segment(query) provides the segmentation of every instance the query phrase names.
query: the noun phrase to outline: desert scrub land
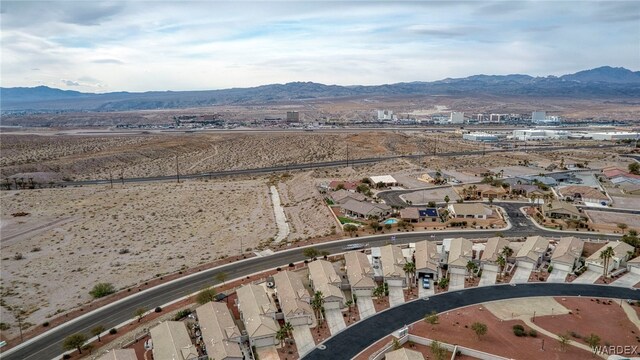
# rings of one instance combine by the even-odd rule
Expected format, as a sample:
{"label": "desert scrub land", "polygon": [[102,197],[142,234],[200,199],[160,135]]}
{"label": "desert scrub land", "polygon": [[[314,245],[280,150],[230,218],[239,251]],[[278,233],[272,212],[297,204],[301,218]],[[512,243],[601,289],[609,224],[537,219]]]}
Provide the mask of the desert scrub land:
{"label": "desert scrub land", "polygon": [[[1,231],[2,306],[0,312],[3,322],[15,324],[11,309],[21,306],[28,315],[25,321],[32,324],[41,324],[54,314],[70,309],[91,299],[89,292],[97,282],[110,282],[118,289],[142,282],[153,277],[240,253],[240,237],[244,250],[253,249],[268,242],[277,232],[266,177],[245,180],[174,182],[129,185],[99,186],[2,192]],[[327,232],[331,229],[318,220],[325,229],[311,231],[315,234]],[[17,331],[17,324],[8,331]]]}
{"label": "desert scrub land", "polygon": [[[100,136],[84,135],[56,135],[52,132],[41,135],[0,134],[0,161],[2,178],[18,176],[28,178],[35,174],[48,174],[52,180],[69,179],[77,180],[142,177],[170,175],[176,175],[176,155],[181,174],[284,165],[296,163],[307,163],[346,159],[348,149],[349,159],[430,152],[434,142],[433,134],[414,131],[377,131],[352,133],[342,131],[338,132],[290,133],[286,132],[268,133],[234,133],[144,134],[128,135],[116,134]],[[456,151],[479,148],[477,144],[460,144],[459,135],[438,135],[440,151]],[[45,183],[49,181],[38,176],[36,180]]]}

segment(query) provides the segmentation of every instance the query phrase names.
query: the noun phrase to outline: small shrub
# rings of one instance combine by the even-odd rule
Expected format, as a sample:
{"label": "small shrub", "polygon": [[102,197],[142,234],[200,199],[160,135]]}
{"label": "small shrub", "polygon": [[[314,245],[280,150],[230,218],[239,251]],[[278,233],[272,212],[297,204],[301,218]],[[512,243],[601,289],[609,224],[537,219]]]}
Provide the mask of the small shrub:
{"label": "small shrub", "polygon": [[514,334],[519,337],[527,336],[527,334],[523,326],[519,324],[517,324],[512,327],[513,331]]}
{"label": "small shrub", "polygon": [[45,322],[41,325],[44,327],[48,327],[50,325],[48,321],[46,322]]}
{"label": "small shrub", "polygon": [[531,337],[535,337],[533,338],[537,337],[537,331],[534,329],[530,329],[529,333],[527,334]]}
{"label": "small shrub", "polygon": [[69,354],[64,354],[62,358],[64,360],[71,359],[71,355]]}
{"label": "small shrub", "polygon": [[109,334],[114,335],[117,333],[117,329],[116,328],[112,328],[109,330]]}
{"label": "small shrub", "polygon": [[115,290],[114,286],[110,283],[99,283],[94,286],[94,288],[88,293],[91,295],[95,298],[100,298],[111,294],[115,292]]}
{"label": "small shrub", "polygon": [[9,329],[10,328],[10,324],[4,322],[0,322],[0,330],[4,331]]}
{"label": "small shrub", "polygon": [[163,310],[162,309],[159,305],[158,307],[156,307],[154,311],[157,313],[159,313]]}

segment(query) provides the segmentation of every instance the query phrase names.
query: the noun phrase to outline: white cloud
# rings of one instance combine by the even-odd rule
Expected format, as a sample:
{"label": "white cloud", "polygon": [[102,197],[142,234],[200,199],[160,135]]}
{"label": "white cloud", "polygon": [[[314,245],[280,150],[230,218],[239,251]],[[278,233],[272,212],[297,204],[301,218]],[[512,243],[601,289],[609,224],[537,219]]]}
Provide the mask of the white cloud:
{"label": "white cloud", "polygon": [[534,75],[560,74],[603,65],[635,67],[640,63],[637,46],[640,37],[634,15],[640,13],[640,4],[631,2],[514,2],[298,2],[116,2],[41,2],[3,1],[1,6],[2,20],[2,86],[33,86],[43,84],[86,91],[122,91],[213,89],[295,81],[314,81],[333,84],[375,84],[405,81],[424,81],[478,74],[528,73]]}

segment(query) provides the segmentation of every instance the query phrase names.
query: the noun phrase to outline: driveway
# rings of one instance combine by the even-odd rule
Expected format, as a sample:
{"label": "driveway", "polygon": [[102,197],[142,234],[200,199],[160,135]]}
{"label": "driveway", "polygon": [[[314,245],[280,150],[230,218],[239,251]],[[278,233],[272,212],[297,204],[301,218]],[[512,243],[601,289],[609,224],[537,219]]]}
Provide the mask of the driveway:
{"label": "driveway", "polygon": [[482,286],[495,285],[497,277],[497,272],[491,270],[485,269],[482,270],[482,275],[478,286]]}
{"label": "driveway", "polygon": [[404,303],[405,301],[404,297],[403,288],[399,286],[389,286],[389,297],[390,307],[393,307]]}
{"label": "driveway", "polygon": [[632,287],[636,285],[636,284],[640,282],[640,274],[632,273],[627,273],[611,283],[610,285],[613,286],[628,287]]}
{"label": "driveway", "polygon": [[532,269],[530,268],[520,266],[518,267],[517,267],[515,272],[510,282],[511,283],[527,283],[529,279]]}
{"label": "driveway", "polygon": [[598,278],[602,275],[602,273],[588,270],[574,280],[573,283],[586,284],[591,284],[595,283]]}
{"label": "driveway", "polygon": [[553,270],[547,279],[547,282],[560,283],[561,283],[565,282],[566,278],[567,277],[569,273],[568,271],[556,269],[554,268]]}
{"label": "driveway", "polygon": [[364,319],[365,318],[373,315],[376,313],[373,302],[371,296],[361,296],[357,298],[357,304],[360,317],[360,319]]}
{"label": "driveway", "polygon": [[450,279],[449,286],[448,290],[451,291],[464,289],[465,279],[465,275],[459,274],[450,274]]}
{"label": "driveway", "polygon": [[308,325],[299,325],[297,326],[293,326],[293,335],[298,351],[301,356],[314,349],[315,347],[315,343]]}
{"label": "driveway", "polygon": [[429,289],[424,289],[421,282],[419,283],[418,288],[419,297],[422,298],[431,296],[435,294],[434,285],[435,287],[435,285],[432,280]]}
{"label": "driveway", "polygon": [[346,327],[342,311],[339,309],[329,309],[325,311],[325,318],[329,327],[330,332],[333,336],[338,332]]}

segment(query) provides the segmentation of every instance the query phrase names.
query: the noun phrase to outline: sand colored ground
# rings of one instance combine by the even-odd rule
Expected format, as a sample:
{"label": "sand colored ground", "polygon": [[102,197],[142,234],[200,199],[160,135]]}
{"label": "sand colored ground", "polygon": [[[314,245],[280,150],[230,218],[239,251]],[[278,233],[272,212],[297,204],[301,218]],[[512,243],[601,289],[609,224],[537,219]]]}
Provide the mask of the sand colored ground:
{"label": "sand colored ground", "polygon": [[586,210],[585,212],[597,228],[601,230],[613,233],[614,232],[621,232],[621,230],[617,224],[626,224],[630,230],[631,229],[640,230],[640,215],[623,213],[616,213],[590,210]]}
{"label": "sand colored ground", "polygon": [[540,297],[536,298],[530,298],[516,299],[487,303],[483,306],[501,320],[510,320],[522,316],[529,317],[551,315],[568,314],[570,310],[566,308],[556,301],[555,299],[547,297]]}
{"label": "sand colored ground", "polygon": [[[2,202],[2,233],[6,229],[20,235],[2,242],[3,321],[13,322],[9,309],[19,304],[28,314],[27,322],[37,324],[54,314],[74,307],[90,299],[89,291],[96,282],[111,282],[119,289],[155,276],[206,263],[225,256],[240,253],[240,239],[245,250],[267,243],[277,232],[266,179],[228,182],[211,182],[161,183],[118,186],[111,190],[108,186],[4,192]],[[55,226],[33,231],[27,230],[48,224],[58,219],[67,221]],[[24,217],[11,217],[18,210],[31,213]],[[14,254],[21,254],[25,259],[15,260]]]}

